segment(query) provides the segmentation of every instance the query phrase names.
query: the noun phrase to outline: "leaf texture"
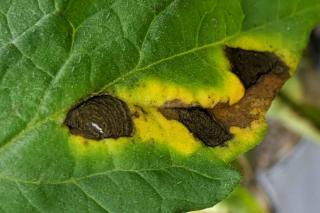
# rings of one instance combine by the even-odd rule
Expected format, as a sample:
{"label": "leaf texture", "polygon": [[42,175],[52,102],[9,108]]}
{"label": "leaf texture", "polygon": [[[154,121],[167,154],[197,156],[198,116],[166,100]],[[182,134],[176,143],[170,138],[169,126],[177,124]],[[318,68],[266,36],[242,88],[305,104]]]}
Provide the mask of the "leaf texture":
{"label": "leaf texture", "polygon": [[[232,0],[228,1],[206,0],[1,0],[0,7],[0,202],[0,212],[179,212],[209,207],[226,197],[239,182],[239,175],[228,167],[227,163],[259,142],[265,130],[264,111],[246,128],[230,127],[234,138],[227,142],[227,146],[211,148],[205,146],[189,132],[187,128],[177,121],[166,119],[157,109],[170,101],[178,100],[187,106],[196,105],[208,109],[219,103],[235,104],[245,96],[245,89],[238,77],[231,71],[230,64],[224,53],[225,46],[249,50],[273,52],[294,72],[309,32],[319,19],[320,4],[318,0],[293,1],[271,0]],[[95,141],[72,135],[63,123],[68,111],[80,101],[101,93],[113,95],[127,103],[132,113],[140,114],[134,120],[135,132],[133,137]]]}

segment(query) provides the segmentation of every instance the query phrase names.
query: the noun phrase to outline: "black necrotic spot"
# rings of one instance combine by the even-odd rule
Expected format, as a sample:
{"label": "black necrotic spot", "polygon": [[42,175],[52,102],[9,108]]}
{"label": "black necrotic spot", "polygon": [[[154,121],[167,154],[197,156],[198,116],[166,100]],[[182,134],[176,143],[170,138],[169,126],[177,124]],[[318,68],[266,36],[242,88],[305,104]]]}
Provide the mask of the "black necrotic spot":
{"label": "black necrotic spot", "polygon": [[248,88],[256,83],[261,76],[268,73],[272,71],[275,72],[281,72],[287,67],[283,63],[274,53],[268,52],[262,52],[247,50],[245,50],[238,48],[225,47],[225,52],[231,64],[232,68],[232,72],[236,74],[240,79],[246,88]]}
{"label": "black necrotic spot", "polygon": [[163,108],[159,110],[167,119],[172,120],[176,120],[182,123],[195,137],[199,139],[207,146],[213,147],[217,146],[222,145],[228,140],[232,139],[232,136],[208,111],[199,107],[194,107],[190,108]]}
{"label": "black necrotic spot", "polygon": [[64,124],[68,126],[72,134],[84,136],[84,137],[89,139],[100,140],[106,138],[112,138],[127,137],[132,136],[133,132],[133,124],[128,107],[124,102],[116,98],[109,95],[98,95],[91,98],[79,104],[68,112]]}

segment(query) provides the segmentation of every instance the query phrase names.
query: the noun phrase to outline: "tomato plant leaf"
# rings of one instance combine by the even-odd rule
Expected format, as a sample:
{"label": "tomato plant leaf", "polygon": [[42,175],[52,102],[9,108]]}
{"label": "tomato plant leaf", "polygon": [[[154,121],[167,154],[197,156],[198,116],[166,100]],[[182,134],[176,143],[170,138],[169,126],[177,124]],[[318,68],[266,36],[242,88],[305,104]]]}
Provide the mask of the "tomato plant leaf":
{"label": "tomato plant leaf", "polygon": [[[319,12],[320,4],[318,0],[292,1],[268,0],[232,0],[228,1],[208,0],[58,0],[2,0],[0,6],[0,199],[0,211],[7,212],[74,212],[178,212],[198,209],[211,206],[226,197],[239,182],[239,175],[228,167],[227,163],[259,142],[266,128],[264,115],[278,89],[294,71],[306,41],[308,33],[320,18]],[[243,74],[245,68],[250,68],[250,75]],[[215,141],[215,135],[219,135],[220,139]]]}

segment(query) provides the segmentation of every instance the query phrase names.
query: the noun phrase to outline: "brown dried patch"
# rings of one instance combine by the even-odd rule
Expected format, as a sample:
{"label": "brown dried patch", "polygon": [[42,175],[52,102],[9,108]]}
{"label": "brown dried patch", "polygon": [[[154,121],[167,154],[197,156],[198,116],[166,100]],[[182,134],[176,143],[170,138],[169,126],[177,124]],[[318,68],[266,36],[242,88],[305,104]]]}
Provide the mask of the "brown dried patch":
{"label": "brown dried patch", "polygon": [[226,103],[221,103],[217,105],[212,109],[205,109],[193,106],[187,106],[178,100],[166,103],[159,111],[169,120],[177,120],[187,127],[190,132],[197,138],[201,140],[205,145],[213,147],[222,145],[233,137],[228,130],[231,126],[243,128],[250,126],[252,121],[260,119],[271,105],[272,101],[281,87],[290,76],[288,67],[279,57],[272,53],[268,52],[260,52],[244,50],[237,48],[226,47],[226,54],[232,65],[232,70],[240,79],[246,88],[246,92],[243,98],[237,103],[231,106]]}
{"label": "brown dried patch", "polygon": [[264,114],[269,108],[274,98],[286,80],[290,77],[289,73],[289,69],[279,58],[274,68],[267,74],[262,75],[257,81],[256,83],[246,90],[245,96],[237,103],[231,106],[225,103],[218,104],[214,108],[210,110],[215,116],[218,120],[222,122],[227,127],[235,126],[243,128],[248,127],[252,121],[259,119],[262,112],[264,116]]}

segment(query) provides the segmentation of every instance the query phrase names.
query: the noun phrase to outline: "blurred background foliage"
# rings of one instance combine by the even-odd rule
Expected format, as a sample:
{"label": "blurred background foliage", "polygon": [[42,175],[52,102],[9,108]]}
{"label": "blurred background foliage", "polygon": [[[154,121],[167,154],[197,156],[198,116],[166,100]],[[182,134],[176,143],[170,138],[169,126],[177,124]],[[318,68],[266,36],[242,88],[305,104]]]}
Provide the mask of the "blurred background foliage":
{"label": "blurred background foliage", "polygon": [[[197,213],[283,213],[287,212],[291,208],[296,212],[300,212],[299,207],[293,207],[299,205],[303,210],[306,206],[310,206],[310,203],[303,203],[303,196],[307,196],[305,191],[300,192],[296,190],[297,195],[290,196],[299,199],[298,203],[293,198],[289,203],[289,207],[276,204],[274,199],[277,189],[273,189],[275,191],[272,195],[272,187],[267,185],[264,180],[268,173],[272,173],[273,168],[277,166],[284,172],[292,171],[285,168],[280,168],[291,164],[289,163],[280,164],[283,161],[288,161],[296,155],[295,149],[301,149],[300,143],[304,140],[320,143],[320,27],[317,27],[311,34],[309,44],[305,51],[295,76],[288,81],[279,94],[268,113],[269,130],[263,142],[251,151],[239,157],[234,163],[234,167],[240,171],[243,177],[242,184],[225,200],[213,207],[205,210],[193,212]],[[294,174],[288,174],[283,178],[287,178],[288,185],[282,187],[289,192],[282,192],[290,194],[293,182],[290,186],[290,175],[295,176]],[[320,177],[308,178],[308,174],[302,174],[305,181],[303,184],[318,184],[311,181]],[[319,203],[312,203],[310,209],[316,209]],[[311,163],[317,166],[318,162],[301,162],[302,165]],[[314,197],[313,201],[320,200],[320,197]],[[320,146],[316,145],[315,147],[320,151]],[[300,172],[298,167],[295,172]],[[308,153],[303,154],[308,156]]]}

